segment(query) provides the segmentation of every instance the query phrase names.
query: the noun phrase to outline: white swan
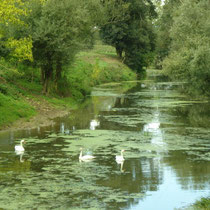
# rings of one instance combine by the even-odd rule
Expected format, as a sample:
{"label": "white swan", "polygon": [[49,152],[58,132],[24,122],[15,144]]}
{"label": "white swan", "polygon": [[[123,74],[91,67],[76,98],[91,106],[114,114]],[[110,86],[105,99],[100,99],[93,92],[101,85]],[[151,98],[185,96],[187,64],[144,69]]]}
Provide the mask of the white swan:
{"label": "white swan", "polygon": [[20,143],[20,145],[16,145],[15,147],[15,151],[18,152],[24,152],[25,150],[23,146],[23,143],[25,143],[25,140],[21,140]]}
{"label": "white swan", "polygon": [[95,158],[94,156],[90,155],[84,155],[83,157],[82,152],[82,148],[80,148],[81,151],[79,156],[79,160],[82,161],[89,161]]}
{"label": "white swan", "polygon": [[121,162],[125,160],[123,156],[123,152],[125,152],[125,150],[121,150],[121,155],[117,156],[119,155],[116,155],[116,162]]}
{"label": "white swan", "polygon": [[24,155],[24,151],[15,151],[16,155],[19,155],[20,157],[20,162],[24,162],[23,155]]}

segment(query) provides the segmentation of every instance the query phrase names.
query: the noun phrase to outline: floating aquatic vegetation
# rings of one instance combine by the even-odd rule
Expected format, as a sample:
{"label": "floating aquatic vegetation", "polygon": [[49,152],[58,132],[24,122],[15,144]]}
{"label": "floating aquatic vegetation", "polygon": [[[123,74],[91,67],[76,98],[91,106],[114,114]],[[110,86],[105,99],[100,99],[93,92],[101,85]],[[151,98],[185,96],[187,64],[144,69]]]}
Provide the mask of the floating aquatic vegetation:
{"label": "floating aquatic vegetation", "polygon": [[94,90],[91,94],[91,96],[95,96],[99,97],[99,96],[114,97],[120,97],[123,95],[119,93],[110,92],[102,91],[103,90],[99,91],[98,90],[96,91],[94,93]]}
{"label": "floating aquatic vegetation", "polygon": [[71,134],[67,135],[69,134],[58,133],[58,134],[53,133],[53,134],[48,135],[48,138],[61,138],[66,139],[64,138],[69,139],[76,139],[74,138],[76,137]]}
{"label": "floating aquatic vegetation", "polygon": [[[174,172],[173,177],[166,177],[170,179],[176,178],[176,185],[180,184],[180,188],[202,190],[208,188],[209,184],[207,177],[209,173],[208,161],[210,160],[210,143],[209,139],[210,135],[208,104],[204,101],[196,101],[178,93],[173,89],[180,83],[158,83],[148,80],[138,82],[140,90],[130,90],[126,94],[118,84],[97,87],[92,95],[90,108],[70,118],[72,124],[79,128],[68,134],[60,133],[48,133],[47,138],[27,138],[25,167],[19,160],[19,156],[3,150],[0,154],[0,173],[1,183],[0,206],[4,209],[30,209],[32,205],[34,209],[128,209],[139,201],[144,202],[145,192],[150,191],[158,191],[160,184],[164,184],[165,172],[169,170]],[[79,162],[79,155],[81,146],[86,154],[91,154],[97,157],[92,162]],[[125,149],[125,161],[119,165],[115,160],[115,155],[120,154],[121,149]],[[100,124],[95,130],[90,130],[89,126],[92,119],[97,119]],[[205,118],[205,126],[201,123]],[[202,111],[196,111],[201,107]]]}
{"label": "floating aquatic vegetation", "polygon": [[40,144],[44,144],[49,143],[55,140],[55,137],[58,138],[56,137],[58,136],[54,136],[54,138],[29,138],[25,139],[26,143],[26,145]]}
{"label": "floating aquatic vegetation", "polygon": [[[62,207],[68,208],[72,207],[87,208],[104,209],[108,206],[110,206],[110,202],[122,202],[126,203],[129,199],[139,198],[144,195],[139,193],[127,194],[125,191],[117,190],[97,184],[97,180],[106,179],[106,174],[109,174],[109,167],[94,164],[88,165],[77,162],[72,162],[74,163],[63,165],[50,165],[46,167],[44,172],[40,173],[29,173],[22,176],[16,174],[16,180],[19,179],[21,183],[2,189],[0,197],[1,207],[10,209],[17,208],[29,208],[33,203],[33,208],[50,208],[55,208]],[[37,199],[33,199],[35,195]],[[70,203],[66,202],[67,199]],[[97,199],[97,202],[93,202]]]}

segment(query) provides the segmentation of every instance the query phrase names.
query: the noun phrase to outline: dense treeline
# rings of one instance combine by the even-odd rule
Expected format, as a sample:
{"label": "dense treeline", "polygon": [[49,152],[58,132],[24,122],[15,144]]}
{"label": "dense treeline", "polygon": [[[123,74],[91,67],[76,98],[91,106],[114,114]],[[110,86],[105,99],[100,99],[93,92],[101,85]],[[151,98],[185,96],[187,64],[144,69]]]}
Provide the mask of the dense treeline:
{"label": "dense treeline", "polygon": [[[56,92],[60,95],[60,90],[69,83],[68,78],[71,73],[70,69],[78,52],[85,49],[90,49],[93,47],[96,35],[99,34],[101,39],[107,44],[112,45],[115,49],[121,61],[136,71],[140,72],[153,62],[158,68],[163,68],[165,74],[172,79],[186,82],[188,86],[188,93],[204,94],[209,95],[210,71],[210,27],[209,23],[210,15],[210,7],[209,0],[198,0],[194,1],[186,0],[165,0],[162,8],[160,5],[160,0],[91,0],[84,1],[80,0],[32,0],[28,1],[20,0],[1,0],[0,7],[0,56],[4,61],[15,64],[15,66],[24,65],[25,73],[27,78],[27,71],[33,71],[33,76],[39,74],[43,93]],[[8,73],[1,73],[1,77]],[[21,72],[17,72],[13,76],[17,75]]]}
{"label": "dense treeline", "polygon": [[[24,65],[33,66],[35,72],[37,66],[41,71],[41,79],[43,86],[43,93],[49,93],[50,90],[58,88],[58,83],[61,78],[63,67],[72,63],[74,57],[78,51],[83,49],[92,44],[93,30],[94,23],[89,14],[89,8],[87,8],[86,3],[91,7],[92,2],[91,0],[87,1],[65,0],[60,1],[52,0],[48,1],[32,0],[28,1],[14,0],[11,4],[16,6],[12,9],[18,13],[12,21],[6,19],[1,25],[2,32],[0,54],[9,61],[20,62],[24,63]],[[20,43],[17,45],[12,45],[10,40],[13,42]],[[28,42],[24,43],[20,40],[27,40]],[[29,42],[31,47],[26,46]],[[10,4],[4,1],[4,4]],[[27,56],[28,53],[31,57]],[[24,15],[22,11],[25,11]]]}
{"label": "dense treeline", "polygon": [[199,95],[210,95],[210,40],[210,4],[209,0],[187,0],[183,1],[179,0],[166,0],[162,10],[162,14],[157,24],[158,28],[157,55],[157,64],[162,66],[165,74],[169,76],[172,79],[186,82],[188,93]]}
{"label": "dense treeline", "polygon": [[[111,44],[116,48],[118,55],[122,58],[122,53],[125,52],[124,60],[126,64],[136,70],[141,71],[144,67],[148,65],[148,57],[151,57],[150,53],[154,50],[154,31],[151,23],[156,14],[154,10],[154,6],[150,0],[142,1],[131,0],[127,1],[123,0],[114,1],[116,0],[89,0],[85,1],[81,0],[29,0],[31,1],[15,0],[9,1],[1,0],[0,13],[1,18],[0,27],[0,56],[9,61],[17,64],[22,63],[29,68],[34,68],[34,71],[40,71],[40,76],[43,86],[43,93],[46,94],[53,91],[59,92],[59,88],[66,84],[66,79],[69,72],[65,69],[73,63],[75,56],[79,51],[93,47],[95,35],[98,31],[107,43]],[[112,31],[112,39],[116,41],[107,41],[106,35],[110,33],[110,28],[117,28]]]}
{"label": "dense treeline", "polygon": [[113,20],[113,9],[111,8],[106,12],[110,15],[109,22],[101,27],[100,34],[102,38],[106,43],[111,45],[115,47],[117,53],[122,60],[129,66],[134,69],[141,72],[142,68],[149,65],[151,61],[152,53],[155,47],[155,39],[154,28],[152,22],[157,15],[154,5],[150,0],[143,1],[135,0],[123,0],[121,1],[116,1],[114,5],[119,11],[123,11],[121,19],[117,21]]}

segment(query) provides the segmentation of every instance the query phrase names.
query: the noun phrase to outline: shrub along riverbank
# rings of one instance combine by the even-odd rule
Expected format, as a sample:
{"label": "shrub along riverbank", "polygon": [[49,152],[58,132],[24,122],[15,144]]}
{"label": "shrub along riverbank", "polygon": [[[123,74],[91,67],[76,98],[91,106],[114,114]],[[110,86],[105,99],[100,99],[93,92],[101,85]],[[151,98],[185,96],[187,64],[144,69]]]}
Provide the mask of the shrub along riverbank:
{"label": "shrub along riverbank", "polygon": [[104,83],[120,81],[135,80],[137,75],[119,60],[115,52],[115,49],[110,46],[100,44],[96,44],[94,48],[91,50],[81,52],[77,55],[73,65],[65,67],[64,73],[58,89],[53,90],[50,94],[46,96],[42,94],[42,86],[40,76],[40,70],[24,64],[19,64],[6,61],[2,59],[0,61],[0,129],[3,129],[12,125],[21,119],[23,123],[29,121],[35,116],[39,115],[43,117],[46,113],[46,118],[52,118],[59,115],[58,113],[66,114],[66,111],[77,107],[77,104],[82,102],[80,101],[90,94],[92,87]]}
{"label": "shrub along riverbank", "polygon": [[186,210],[206,210],[210,209],[210,197],[206,197],[208,198],[202,198],[199,200],[198,200],[193,204],[183,209]]}

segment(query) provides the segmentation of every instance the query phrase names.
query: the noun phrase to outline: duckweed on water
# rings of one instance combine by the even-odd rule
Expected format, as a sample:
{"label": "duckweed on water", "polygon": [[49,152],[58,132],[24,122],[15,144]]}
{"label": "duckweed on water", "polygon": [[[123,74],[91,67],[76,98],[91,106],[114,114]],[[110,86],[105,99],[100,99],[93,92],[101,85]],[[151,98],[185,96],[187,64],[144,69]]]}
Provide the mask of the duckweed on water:
{"label": "duckweed on water", "polygon": [[[209,155],[208,148],[210,148],[210,143],[204,134],[208,135],[210,131],[203,132],[204,136],[200,135],[201,130],[197,129],[189,128],[191,134],[187,136],[178,134],[173,132],[173,129],[169,128],[163,128],[159,134],[156,132],[149,132],[146,136],[143,131],[124,131],[102,130],[79,130],[75,132],[71,135],[64,135],[58,134],[57,137],[61,138],[65,143],[64,147],[60,150],[66,153],[75,154],[79,154],[80,147],[84,148],[88,151],[89,149],[91,153],[96,152],[97,156],[109,154],[112,152],[116,153],[123,148],[127,149],[126,154],[126,158],[150,157],[158,156],[162,153],[172,150],[182,150],[197,157],[205,160],[209,160],[210,156]],[[162,144],[151,143],[156,136],[161,140]],[[56,134],[55,134],[51,135],[55,138]],[[54,146],[59,147],[59,143]],[[199,134],[199,138],[198,138],[197,133]],[[126,121],[122,122],[126,124]]]}
{"label": "duckweed on water", "polygon": [[[45,172],[35,174],[31,173],[16,175],[16,180],[19,180],[19,183],[2,189],[0,197],[1,205],[2,208],[10,209],[21,208],[31,208],[32,204],[34,208],[54,208],[70,208],[76,207],[83,208],[104,209],[112,203],[116,203],[127,202],[128,199],[133,199],[144,195],[139,193],[135,194],[128,194],[124,191],[117,190],[96,184],[97,180],[106,179],[106,175],[111,171],[108,168],[94,164],[81,164],[78,162],[74,162],[69,164],[60,165],[60,167],[56,167],[52,165],[45,169]],[[57,169],[57,173],[53,172]],[[33,199],[35,195],[36,199]]]}
{"label": "duckweed on water", "polygon": [[[11,152],[2,152],[0,158],[0,177],[2,181],[0,187],[1,192],[0,197],[1,209],[32,209],[79,209],[128,209],[142,199],[143,202],[147,192],[156,191],[158,194],[159,186],[164,184],[165,166],[174,173],[171,179],[176,175],[176,184],[185,189],[191,188],[196,189],[205,189],[209,186],[207,177],[209,169],[206,161],[210,161],[209,143],[210,129],[208,125],[208,103],[204,108],[201,101],[193,101],[173,90],[175,84],[165,83],[156,83],[145,80],[140,92],[135,90],[125,94],[113,85],[107,90],[105,85],[101,88],[96,88],[92,95],[92,105],[88,111],[89,116],[83,117],[88,123],[67,135],[63,133],[48,133],[47,137],[43,139],[33,137],[26,139],[26,151],[23,156],[24,162],[19,161],[20,157]],[[79,162],[79,155],[81,146],[84,153],[96,156],[92,162]],[[86,129],[94,114],[101,125],[94,130]],[[115,162],[115,155],[120,153],[120,149],[125,149],[123,165]],[[78,119],[76,113],[71,120],[72,124],[81,121],[82,112]],[[203,107],[203,109],[198,113],[198,107]]]}

